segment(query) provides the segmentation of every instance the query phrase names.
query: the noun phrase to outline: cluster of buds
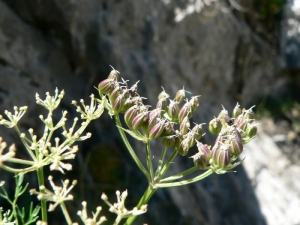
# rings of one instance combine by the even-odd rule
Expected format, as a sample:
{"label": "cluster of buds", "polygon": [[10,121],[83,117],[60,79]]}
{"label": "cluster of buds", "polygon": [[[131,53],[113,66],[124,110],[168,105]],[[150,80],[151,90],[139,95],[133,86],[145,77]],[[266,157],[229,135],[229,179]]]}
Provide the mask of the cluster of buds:
{"label": "cluster of buds", "polygon": [[130,88],[128,86],[126,81],[118,82],[119,71],[113,69],[107,79],[99,83],[98,89],[104,103],[105,107],[109,112],[111,116],[120,113],[124,113],[124,120],[130,130],[124,130],[138,140],[140,140],[146,143],[154,139],[162,138],[164,146],[173,148],[177,150],[179,154],[186,155],[189,149],[195,145],[196,141],[200,139],[203,134],[202,125],[197,123],[193,128],[190,128],[190,119],[199,105],[198,100],[199,96],[194,96],[189,100],[185,99],[186,90],[182,89],[177,92],[174,99],[170,99],[170,95],[163,90],[158,96],[158,101],[155,108],[150,111],[149,106],[143,104],[143,99],[137,92],[137,83]]}
{"label": "cluster of buds", "polygon": [[228,114],[228,111],[224,109],[220,112],[219,116],[210,121],[209,126],[209,131],[213,134],[217,136],[214,146],[212,148],[199,142],[197,144],[198,149],[198,153],[192,157],[195,165],[200,169],[206,169],[210,168],[219,173],[223,173],[237,166],[241,162],[235,162],[238,157],[242,152],[245,144],[247,143],[255,137],[257,130],[257,124],[254,123],[254,113],[251,108],[247,110],[245,109],[241,110],[238,103],[234,108],[231,119]]}

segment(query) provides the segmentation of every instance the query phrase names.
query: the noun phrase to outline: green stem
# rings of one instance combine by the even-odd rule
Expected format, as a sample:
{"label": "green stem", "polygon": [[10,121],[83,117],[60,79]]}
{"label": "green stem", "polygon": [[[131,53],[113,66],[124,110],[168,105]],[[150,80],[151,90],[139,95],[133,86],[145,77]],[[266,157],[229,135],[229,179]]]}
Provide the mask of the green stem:
{"label": "green stem", "polygon": [[205,178],[209,176],[215,172],[211,169],[210,169],[208,170],[204,173],[200,174],[200,175],[193,178],[182,181],[175,182],[171,183],[159,183],[154,186],[157,188],[161,188],[172,187],[181,186],[196,182]]}
{"label": "green stem", "polygon": [[122,128],[122,125],[118,114],[116,114],[114,115],[118,129],[123,141],[127,148],[130,154],[135,162],[139,168],[144,174],[147,178],[149,182],[151,181],[150,178],[150,176],[148,172],[143,165],[135,153],[128,140],[125,133],[124,132]]}
{"label": "green stem", "polygon": [[153,182],[154,175],[153,170],[152,160],[152,156],[150,146],[150,142],[147,142],[146,147],[146,155],[148,170],[150,173],[150,181]]}
{"label": "green stem", "polygon": [[155,179],[154,177],[155,181],[158,177],[162,167],[162,165],[164,161],[165,156],[167,148],[168,147],[164,147],[161,153],[161,154],[158,164],[157,169],[155,175]]}
{"label": "green stem", "polygon": [[[43,190],[40,190],[40,187],[43,186],[44,186],[44,176],[43,169],[42,167],[37,169],[37,173],[39,188],[40,191],[43,192]],[[48,222],[47,219],[47,210],[46,201],[45,199],[41,199],[41,207],[42,217],[42,221],[47,222]]]}
{"label": "green stem", "polygon": [[[157,189],[155,187],[155,189],[150,185],[144,193],[144,194],[140,200],[137,206],[136,206],[138,209],[143,205],[147,203],[148,203],[148,202]],[[128,218],[124,224],[125,225],[131,225],[133,223],[137,216],[132,216]]]}
{"label": "green stem", "polygon": [[198,170],[200,170],[195,166],[193,167],[188,169],[175,175],[169,177],[161,180],[160,182],[166,182],[182,178],[183,177],[195,172]]}
{"label": "green stem", "polygon": [[61,202],[60,205],[61,208],[63,213],[68,225],[72,225],[73,223],[68,212],[64,202]]}
{"label": "green stem", "polygon": [[159,176],[158,177],[158,181],[160,181],[163,176],[164,176],[167,171],[169,167],[170,166],[177,155],[179,153],[175,150],[174,150],[171,156],[166,163],[160,172]]}

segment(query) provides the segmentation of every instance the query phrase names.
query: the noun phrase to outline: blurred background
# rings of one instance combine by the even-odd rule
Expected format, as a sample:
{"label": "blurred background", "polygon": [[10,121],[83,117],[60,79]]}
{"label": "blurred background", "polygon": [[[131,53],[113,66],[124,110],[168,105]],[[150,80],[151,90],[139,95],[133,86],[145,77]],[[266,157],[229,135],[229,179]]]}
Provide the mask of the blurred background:
{"label": "blurred background", "polygon": [[[94,87],[109,75],[112,66],[121,72],[121,76],[132,85],[139,80],[139,93],[146,98],[147,104],[155,105],[162,86],[172,96],[182,87],[196,95],[201,95],[199,108],[193,120],[198,123],[207,123],[221,111],[222,105],[230,112],[237,103],[246,108],[256,105],[254,109],[260,123],[257,138],[247,145],[244,154],[245,160],[235,173],[220,175],[215,174],[204,180],[188,186],[159,190],[149,202],[147,214],[139,217],[135,224],[155,224],[260,225],[300,225],[300,153],[299,149],[300,117],[300,0],[112,0],[42,0],[0,0],[0,114],[4,114],[5,109],[12,110],[14,105],[30,107],[19,124],[24,133],[32,126],[37,134],[43,133],[43,127],[37,116],[47,112],[36,105],[34,96],[37,91],[43,99],[46,91],[53,93],[55,88],[64,89],[66,94],[60,108],[55,116],[60,119],[61,110],[69,110],[69,123],[76,114],[70,100],[88,99],[91,93],[98,94]],[[113,120],[105,112],[100,119],[93,122],[87,130],[93,134],[91,139],[79,144],[80,151],[73,163],[73,170],[64,175],[58,172],[51,172],[57,181],[68,178],[79,180],[74,192],[75,200],[67,205],[75,218],[83,200],[88,201],[90,210],[94,211],[96,206],[101,205],[108,210],[100,198],[103,191],[114,201],[115,191],[129,189],[128,208],[133,207],[142,195],[147,186],[147,182],[130,157],[121,141]],[[0,126],[0,134],[8,144],[17,143],[19,157],[27,157],[14,131]],[[190,167],[193,161],[186,157],[178,159],[174,165],[174,171]],[[65,224],[58,209],[51,217],[51,224]],[[14,179],[0,170],[0,180],[6,180],[9,191]],[[213,143],[213,138],[208,134],[201,140],[209,144]],[[26,178],[32,184],[36,183],[34,173]],[[144,150],[136,146],[141,156]]]}

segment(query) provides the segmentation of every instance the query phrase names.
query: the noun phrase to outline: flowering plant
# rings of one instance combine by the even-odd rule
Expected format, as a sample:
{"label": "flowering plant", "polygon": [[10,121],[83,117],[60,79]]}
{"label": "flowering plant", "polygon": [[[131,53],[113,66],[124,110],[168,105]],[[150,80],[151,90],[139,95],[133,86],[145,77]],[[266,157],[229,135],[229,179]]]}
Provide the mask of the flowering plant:
{"label": "flowering plant", "polygon": [[[91,121],[99,118],[105,110],[114,118],[121,137],[125,145],[137,166],[145,176],[149,184],[147,189],[136,206],[131,210],[126,209],[125,203],[128,193],[117,191],[117,203],[111,204],[104,192],[101,197],[105,204],[109,206],[109,211],[116,214],[115,224],[119,224],[122,220],[126,219],[124,224],[131,225],[137,216],[147,211],[147,203],[157,189],[186,185],[201,180],[214,173],[221,174],[231,171],[242,162],[237,160],[245,145],[255,137],[257,129],[252,109],[241,109],[237,103],[231,115],[223,108],[218,116],[209,121],[209,131],[217,137],[213,146],[209,146],[199,141],[204,134],[202,124],[196,124],[192,127],[190,121],[199,105],[199,96],[193,96],[188,100],[184,89],[179,90],[173,99],[163,90],[159,95],[155,109],[143,104],[143,98],[138,93],[138,82],[131,87],[127,86],[129,82],[119,78],[119,72],[113,69],[107,78],[98,84],[99,99],[92,95],[90,104],[86,105],[82,99],[79,105],[76,101],[72,101],[82,121],[79,125],[79,118],[74,118],[71,128],[66,128],[67,111],[63,112],[60,120],[55,124],[53,120],[53,112],[58,106],[65,92],[56,90],[53,97],[48,92],[44,101],[36,93],[36,102],[48,110],[48,116],[38,116],[45,126],[43,135],[39,137],[34,134],[34,130],[30,128],[27,135],[21,132],[18,126],[19,121],[26,111],[27,107],[14,107],[14,113],[5,110],[6,118],[0,115],[0,124],[15,129],[29,155],[29,159],[23,159],[16,157],[16,149],[13,144],[5,153],[6,143],[0,139],[0,168],[16,175],[16,193],[13,199],[9,197],[4,187],[4,182],[1,183],[2,192],[1,196],[11,204],[11,210],[0,209],[0,224],[30,224],[37,221],[37,224],[47,224],[47,202],[49,202],[48,211],[54,211],[59,205],[68,224],[78,224],[72,221],[65,203],[74,199],[70,192],[77,182],[66,180],[62,182],[62,186],[56,186],[51,175],[48,179],[52,189],[45,188],[44,167],[49,166],[50,170],[57,170],[63,173],[72,169],[72,165],[65,161],[74,159],[79,149],[74,144],[79,141],[83,141],[91,137],[90,133],[84,134],[84,131]],[[33,171],[37,173],[38,187],[30,190],[30,194],[37,195],[41,205],[34,208],[31,204],[26,220],[24,209],[20,210],[17,205],[17,198],[26,191],[27,185],[23,188],[22,183],[24,175]],[[185,157],[194,145],[199,151],[191,157],[195,166],[170,176],[165,175],[177,156]],[[82,209],[77,212],[83,224],[103,224],[107,219],[100,214],[102,207],[97,207],[92,217],[88,217],[87,204],[84,200]],[[128,139],[128,135],[143,143],[145,147],[145,166]],[[154,140],[161,140],[162,148],[158,162],[154,163],[152,149]],[[7,162],[24,166],[20,168],[8,166]],[[55,135],[58,130],[62,131],[63,140]],[[124,123],[121,122],[120,116],[124,116]],[[167,153],[170,149],[172,152],[169,157]]]}

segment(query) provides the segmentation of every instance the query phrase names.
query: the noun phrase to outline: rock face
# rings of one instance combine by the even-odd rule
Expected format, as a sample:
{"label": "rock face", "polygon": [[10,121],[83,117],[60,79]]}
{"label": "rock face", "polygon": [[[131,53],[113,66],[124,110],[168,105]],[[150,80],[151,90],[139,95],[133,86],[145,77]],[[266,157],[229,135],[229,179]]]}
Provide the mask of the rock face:
{"label": "rock face", "polygon": [[[77,1],[44,1],[30,0],[26,1],[2,0],[0,4],[0,87],[1,115],[4,109],[11,109],[13,105],[29,105],[26,122],[21,124],[22,128],[37,127],[36,118],[41,112],[32,99],[36,91],[42,94],[47,91],[54,91],[55,87],[66,89],[66,96],[62,106],[72,112],[69,102],[73,99],[86,98],[97,84],[108,75],[111,65],[121,72],[121,76],[134,82],[140,80],[139,89],[148,100],[149,104],[154,104],[162,86],[168,93],[173,94],[182,87],[196,95],[201,94],[199,113],[195,117],[196,123],[207,122],[221,110],[221,104],[231,110],[238,100],[242,106],[248,107],[255,103],[258,97],[266,96],[278,88],[276,75],[280,72],[280,64],[275,53],[238,18],[230,11],[226,13],[218,10],[214,16],[208,17],[196,12],[178,17],[188,6],[180,1],[107,1],[103,0]],[[269,202],[260,201],[261,193],[253,183],[256,177],[250,165],[246,164],[246,171],[241,165],[237,173],[219,176],[214,175],[203,181],[189,186],[158,191],[149,204],[149,212],[143,217],[139,218],[139,223],[160,224],[208,224],[212,225],[225,224],[282,224],[280,219],[273,221],[269,219],[274,216],[276,207],[284,203],[276,203],[273,210],[265,211]],[[107,145],[119,141],[118,136],[111,132],[117,132],[111,120],[106,117],[101,124],[94,124],[92,128],[94,136]],[[128,179],[122,182],[125,186],[131,182],[132,175],[141,174],[135,171],[135,166],[129,158],[124,164]],[[17,137],[1,128],[0,133],[8,143]],[[179,161],[173,171],[182,169],[187,162]],[[83,161],[87,153],[82,153],[79,157],[80,166],[85,166]],[[141,194],[143,188],[130,187],[133,193]],[[99,202],[101,191],[93,180],[88,183],[95,186],[93,191],[99,191]],[[121,144],[117,146],[120,156],[126,155]],[[88,146],[99,145],[95,139]],[[86,175],[82,182],[86,182],[92,175]],[[253,152],[260,148],[260,142],[255,142],[257,145]],[[211,142],[211,136],[205,139]],[[272,189],[275,196],[277,189]],[[252,162],[260,159],[255,157]]]}

